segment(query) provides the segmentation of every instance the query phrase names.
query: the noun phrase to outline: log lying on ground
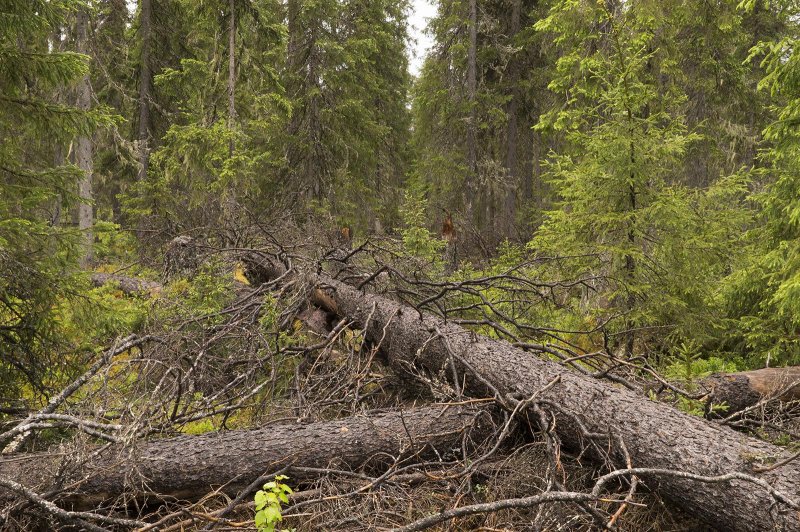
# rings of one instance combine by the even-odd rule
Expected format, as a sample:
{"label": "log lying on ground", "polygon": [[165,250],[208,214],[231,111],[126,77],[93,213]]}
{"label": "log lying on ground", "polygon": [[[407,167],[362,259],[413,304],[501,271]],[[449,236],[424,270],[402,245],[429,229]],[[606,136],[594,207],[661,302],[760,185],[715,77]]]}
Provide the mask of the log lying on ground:
{"label": "log lying on ground", "polygon": [[[343,420],[305,424],[278,425],[255,430],[242,430],[163,439],[102,453],[80,468],[80,478],[61,479],[62,485],[79,481],[58,504],[78,509],[90,508],[124,494],[128,498],[163,497],[194,500],[218,488],[225,493],[234,494],[265,474],[293,465],[314,468],[354,469],[365,465],[378,468],[387,466],[391,458],[419,454],[421,458],[439,453],[444,454],[461,445],[464,430],[471,427],[475,438],[487,437],[491,423],[488,414],[474,409],[443,406],[434,406],[409,410],[351,417]],[[0,459],[0,476],[11,479],[34,490],[45,491],[52,489],[62,456],[44,453]],[[303,472],[291,472],[291,483],[303,481]],[[0,500],[11,495],[0,490]]]}
{"label": "log lying on ground", "polygon": [[[600,442],[620,463],[624,454],[618,441],[622,440],[630,455],[633,467],[677,470],[710,477],[736,472],[756,475],[782,495],[796,500],[800,495],[800,464],[796,460],[772,471],[756,473],[760,460],[783,459],[789,455],[778,447],[679,411],[669,406],[649,400],[634,392],[572,372],[553,362],[541,359],[506,342],[483,338],[458,326],[382,297],[368,294],[324,276],[318,276],[319,286],[327,286],[335,305],[329,310],[367,326],[366,339],[379,344],[389,362],[397,368],[407,368],[412,365],[433,375],[451,377],[455,365],[459,380],[464,380],[467,390],[476,395],[486,395],[491,387],[504,397],[527,398],[538,392],[537,400],[558,414],[555,429],[565,445],[580,449],[587,444],[585,432],[608,437]],[[657,486],[658,491],[691,514],[722,530],[800,530],[800,508],[780,503],[763,487],[741,479],[703,484],[676,476],[661,475],[657,478],[644,477],[650,486]]]}
{"label": "log lying on ground", "polygon": [[785,402],[792,401],[800,401],[800,367],[789,367],[785,368],[766,368],[757,370],[735,373],[726,373],[714,374],[702,381],[702,386],[711,391],[705,399],[710,405],[719,405],[725,403],[728,408],[724,411],[723,415],[727,416],[741,411],[766,399],[774,399]]}
{"label": "log lying on ground", "polygon": [[159,283],[139,278],[115,274],[101,273],[92,273],[90,278],[91,282],[94,287],[101,287],[107,284],[112,283],[117,284],[122,292],[127,295],[146,294],[160,291],[163,286]]}

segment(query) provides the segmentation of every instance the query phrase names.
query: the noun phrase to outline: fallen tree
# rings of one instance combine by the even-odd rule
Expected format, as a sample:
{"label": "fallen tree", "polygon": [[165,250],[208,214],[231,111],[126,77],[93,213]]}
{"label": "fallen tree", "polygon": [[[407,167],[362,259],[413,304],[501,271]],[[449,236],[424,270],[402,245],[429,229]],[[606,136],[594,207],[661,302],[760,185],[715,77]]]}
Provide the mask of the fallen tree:
{"label": "fallen tree", "polygon": [[[795,498],[800,488],[797,462],[778,448],[651,401],[634,392],[567,370],[562,366],[539,359],[507,343],[485,339],[455,325],[384,298],[371,295],[322,275],[296,277],[275,261],[267,260],[251,283],[270,282],[273,287],[291,278],[296,288],[310,279],[316,286],[307,300],[344,321],[353,321],[365,328],[366,339],[379,346],[387,361],[402,373],[425,373],[429,382],[450,381],[453,395],[491,396],[511,410],[523,404],[537,408],[553,415],[552,424],[542,424],[571,449],[586,450],[596,458],[610,458],[616,479],[624,477],[635,486],[639,479],[707,523],[725,530],[798,529],[800,518]],[[214,471],[195,489],[192,468],[169,466],[166,453],[147,454],[161,442],[133,445],[134,453],[123,456],[107,455],[79,470],[81,482],[67,501],[84,508],[124,493],[140,497],[158,492],[173,497],[198,496],[226,481],[231,494],[248,484],[245,479],[222,477]],[[244,455],[237,446],[216,447],[215,435],[182,442],[183,447],[192,449],[186,463],[227,463],[231,457]],[[34,466],[25,455],[15,458],[21,462],[0,462],[0,474],[20,479],[39,474],[40,486],[51,486],[57,463],[38,454],[41,463]],[[285,449],[305,440],[302,434],[286,434]],[[574,500],[594,501],[598,494],[586,492]],[[298,465],[314,458],[314,453],[296,456]],[[366,286],[377,274],[358,280]],[[134,471],[127,471],[125,463],[138,465]],[[430,418],[428,427],[437,427],[438,421]],[[780,467],[761,472],[770,463]],[[248,471],[252,479],[260,473]]]}
{"label": "fallen tree", "polygon": [[[785,368],[769,368],[733,373],[716,373],[699,381],[700,389],[705,392],[700,398],[705,403],[709,414],[718,416],[714,407],[724,405],[723,415],[728,416],[746,409],[763,401],[777,401],[781,402],[800,401],[800,367],[787,367]],[[129,295],[158,292],[162,289],[162,284],[133,277],[100,273],[96,273],[91,276],[92,284],[97,287],[116,282],[123,292]],[[264,257],[260,259],[252,254],[245,254],[243,260],[246,267],[246,273],[251,276],[256,284],[273,279],[286,272],[277,262]],[[318,310],[306,309],[299,317],[312,331],[322,334],[326,332],[325,316]],[[324,307],[333,305],[330,301],[322,301],[323,293],[317,290],[310,296],[313,303]]]}
{"label": "fallen tree", "polygon": [[757,370],[734,373],[724,373],[714,374],[702,381],[700,385],[709,390],[708,394],[704,399],[709,405],[709,410],[713,410],[712,405],[727,405],[723,415],[730,415],[744,410],[763,401],[775,400],[785,402],[800,400],[800,367],[789,367],[785,368],[766,368]]}
{"label": "fallen tree", "polygon": [[[254,430],[240,430],[194,436],[182,436],[108,448],[81,464],[74,464],[71,457],[55,453],[33,453],[0,459],[0,479],[9,479],[35,491],[64,490],[57,502],[65,508],[88,509],[124,496],[124,500],[175,499],[195,500],[215,490],[228,494],[235,494],[266,474],[283,470],[294,465],[313,468],[357,469],[363,467],[383,470],[397,460],[444,455],[462,444],[464,431],[472,428],[472,436],[479,439],[488,435],[492,426],[490,416],[480,410],[443,405],[366,415],[319,423],[277,425]],[[291,482],[296,483],[321,473],[291,470]],[[22,495],[0,489],[0,499]],[[74,472],[65,478],[61,474],[70,470]]]}
{"label": "fallen tree", "polygon": [[[785,460],[789,455],[778,447],[679,411],[669,406],[645,399],[635,392],[569,371],[553,362],[541,359],[506,342],[483,338],[458,326],[382,297],[365,293],[351,286],[322,275],[316,278],[318,287],[324,287],[331,300],[326,309],[366,327],[366,339],[381,344],[381,349],[388,362],[400,370],[424,369],[432,378],[448,378],[452,385],[479,396],[494,395],[499,402],[507,404],[537,395],[537,403],[552,412],[554,429],[564,444],[577,450],[595,445],[597,449],[610,449],[612,458],[619,464],[631,463],[632,467],[656,470],[670,469],[724,480],[700,485],[697,480],[675,475],[637,473],[662,494],[687,511],[713,526],[728,530],[800,530],[800,507],[795,499],[800,491],[800,465],[795,461],[764,473],[757,472],[761,464]],[[325,304],[324,298],[314,297],[317,303]]]}

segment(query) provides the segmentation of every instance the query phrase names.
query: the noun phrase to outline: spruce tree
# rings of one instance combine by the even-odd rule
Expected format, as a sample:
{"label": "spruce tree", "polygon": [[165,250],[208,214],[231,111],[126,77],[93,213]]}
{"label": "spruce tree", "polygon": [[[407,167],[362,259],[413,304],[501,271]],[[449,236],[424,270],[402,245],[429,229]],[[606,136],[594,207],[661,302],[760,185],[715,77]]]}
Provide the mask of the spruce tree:
{"label": "spruce tree", "polygon": [[57,327],[51,316],[58,297],[68,289],[72,277],[78,270],[78,232],[61,222],[60,212],[76,204],[78,198],[76,185],[84,175],[75,165],[54,165],[54,160],[62,160],[69,144],[77,137],[90,135],[98,125],[109,122],[109,117],[101,110],[87,110],[60,103],[65,98],[57,98],[58,93],[82,80],[89,73],[86,55],[61,50],[63,28],[79,9],[86,9],[85,3],[80,1],[10,0],[0,7],[0,135],[3,141],[0,145],[0,342],[3,346],[3,356],[0,362],[0,381],[7,381],[10,373],[22,372],[33,386],[38,386],[51,357],[58,356],[52,345],[58,340]]}
{"label": "spruce tree", "polygon": [[413,109],[414,183],[425,188],[430,198],[431,217],[441,219],[443,209],[454,211],[463,234],[476,234],[492,248],[504,238],[527,239],[528,218],[522,214],[528,206],[544,204],[539,178],[538,159],[548,151],[541,147],[550,141],[531,129],[548,100],[544,73],[549,69],[545,39],[530,28],[544,10],[544,4],[527,0],[469,2],[465,0],[440,1],[437,15],[428,29],[436,41],[413,88]]}
{"label": "spruce tree", "polygon": [[[765,140],[770,144],[762,151],[761,158],[764,164],[761,174],[772,182],[763,190],[752,197],[762,208],[759,225],[749,232],[748,260],[730,276],[726,292],[729,315],[736,320],[738,334],[732,335],[726,346],[748,355],[756,365],[800,364],[800,221],[800,49],[797,45],[800,27],[792,17],[788,17],[784,37],[778,40],[761,42],[752,49],[751,58],[759,63],[766,73],[759,85],[776,102],[773,108],[775,119],[764,131]],[[744,2],[751,10],[759,6],[759,2]]]}
{"label": "spruce tree", "polygon": [[552,153],[547,166],[552,186],[561,199],[556,209],[548,212],[546,220],[529,245],[539,253],[558,257],[556,277],[583,278],[587,289],[575,303],[579,310],[595,316],[601,322],[614,317],[610,331],[613,345],[628,356],[646,349],[648,340],[669,334],[702,339],[711,325],[709,315],[711,285],[725,267],[739,216],[737,198],[742,196],[743,181],[738,175],[726,178],[707,191],[690,191],[680,185],[678,177],[687,148],[698,137],[687,129],[681,110],[686,98],[676,80],[675,59],[656,45],[656,37],[668,23],[664,4],[603,2],[569,0],[555,3],[548,17],[536,24],[537,29],[551,33],[562,51],[550,89],[563,100],[543,118],[538,128],[560,131],[566,141],[560,153]]}

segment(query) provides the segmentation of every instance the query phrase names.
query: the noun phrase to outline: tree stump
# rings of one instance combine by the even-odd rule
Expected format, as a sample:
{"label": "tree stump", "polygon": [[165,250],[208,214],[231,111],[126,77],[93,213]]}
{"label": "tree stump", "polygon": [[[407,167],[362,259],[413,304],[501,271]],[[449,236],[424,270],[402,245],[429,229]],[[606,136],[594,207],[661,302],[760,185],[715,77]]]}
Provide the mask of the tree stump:
{"label": "tree stump", "polygon": [[179,277],[191,278],[195,275],[200,263],[200,252],[193,238],[185,235],[174,238],[167,246],[164,259],[164,279],[168,280]]}

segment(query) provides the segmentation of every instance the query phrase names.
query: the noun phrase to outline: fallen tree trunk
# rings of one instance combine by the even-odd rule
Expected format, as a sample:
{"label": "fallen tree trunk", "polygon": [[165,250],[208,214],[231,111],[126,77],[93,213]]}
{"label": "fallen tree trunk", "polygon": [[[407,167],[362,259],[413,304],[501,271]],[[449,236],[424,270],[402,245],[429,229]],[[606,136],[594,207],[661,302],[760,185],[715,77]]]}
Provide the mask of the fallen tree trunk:
{"label": "fallen tree trunk", "polygon": [[[466,389],[476,395],[491,395],[490,387],[504,397],[527,398],[538,392],[537,400],[557,414],[555,429],[563,442],[574,449],[586,447],[589,432],[595,438],[607,436],[602,443],[620,464],[627,449],[634,468],[672,469],[709,477],[739,472],[755,475],[783,495],[796,499],[800,493],[800,465],[795,461],[760,475],[756,471],[762,460],[780,460],[788,456],[782,449],[702,419],[685,414],[670,406],[651,401],[632,391],[572,372],[553,362],[541,359],[506,342],[483,338],[458,326],[382,297],[363,293],[357,289],[324,276],[318,276],[319,286],[326,286],[334,303],[328,310],[367,326],[366,339],[379,344],[389,363],[397,368],[420,367],[434,376],[452,377],[454,368],[458,373],[457,379],[466,383]],[[775,495],[741,478],[703,485],[691,479],[662,475],[657,478],[644,478],[663,495],[691,514],[722,530],[800,530],[800,506],[777,502]]]}
{"label": "fallen tree trunk", "polygon": [[[478,410],[455,407],[437,406],[310,424],[278,425],[255,430],[245,430],[168,438],[121,448],[112,448],[91,459],[78,469],[78,476],[60,480],[57,487],[55,477],[65,459],[61,455],[46,453],[14,456],[0,460],[0,477],[11,479],[31,489],[45,491],[70,485],[59,504],[77,509],[91,508],[124,494],[126,499],[169,498],[195,500],[216,489],[228,494],[234,494],[265,474],[294,465],[309,468],[355,469],[364,466],[383,469],[391,463],[391,457],[428,456],[445,453],[461,444],[464,430],[473,426],[476,439],[486,435],[491,425],[488,415]],[[292,483],[302,482],[309,474],[299,471],[290,473]],[[0,489],[0,500],[12,495]]]}
{"label": "fallen tree trunk", "polygon": [[705,399],[711,412],[713,405],[727,404],[723,415],[727,416],[757,404],[761,401],[773,399],[785,402],[800,400],[800,367],[788,367],[784,368],[767,368],[743,372],[714,374],[701,381],[701,385],[710,391]]}
{"label": "fallen tree trunk", "polygon": [[101,287],[110,283],[116,283],[119,288],[124,294],[129,295],[143,294],[144,295],[160,291],[163,286],[159,283],[139,278],[115,274],[101,273],[93,273],[90,277],[91,284],[95,287]]}

